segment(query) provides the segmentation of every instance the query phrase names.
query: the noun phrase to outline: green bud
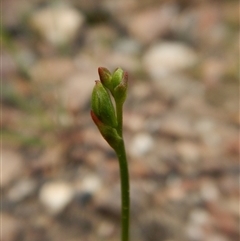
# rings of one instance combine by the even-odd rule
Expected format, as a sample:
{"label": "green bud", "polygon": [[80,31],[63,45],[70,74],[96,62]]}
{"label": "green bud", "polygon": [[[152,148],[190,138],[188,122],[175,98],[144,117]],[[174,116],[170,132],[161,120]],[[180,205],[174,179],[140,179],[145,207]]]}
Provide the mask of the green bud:
{"label": "green bud", "polygon": [[93,90],[92,95],[91,106],[92,110],[99,120],[105,125],[111,126],[112,127],[116,127],[117,125],[117,121],[115,113],[115,110],[113,105],[109,94],[100,81],[96,81],[96,84]]}
{"label": "green bud", "polygon": [[123,104],[126,98],[127,94],[128,80],[128,76],[127,72],[124,72],[123,74],[123,78],[120,84],[116,87],[115,88],[113,93],[115,101]]}
{"label": "green bud", "polygon": [[117,132],[118,131],[114,128],[110,126],[106,125],[97,117],[93,111],[91,111],[91,116],[94,122],[98,128],[100,132],[103,137],[114,150],[116,150],[117,149],[119,145],[122,140],[122,139]]}
{"label": "green bud", "polygon": [[112,77],[111,73],[108,69],[103,67],[99,67],[98,70],[99,75],[101,83],[102,83],[104,87],[110,90],[112,90],[112,86],[111,81]]}
{"label": "green bud", "polygon": [[114,89],[120,84],[122,80],[124,75],[124,71],[120,68],[117,68],[112,75],[112,82],[111,80],[112,84],[112,88]]}

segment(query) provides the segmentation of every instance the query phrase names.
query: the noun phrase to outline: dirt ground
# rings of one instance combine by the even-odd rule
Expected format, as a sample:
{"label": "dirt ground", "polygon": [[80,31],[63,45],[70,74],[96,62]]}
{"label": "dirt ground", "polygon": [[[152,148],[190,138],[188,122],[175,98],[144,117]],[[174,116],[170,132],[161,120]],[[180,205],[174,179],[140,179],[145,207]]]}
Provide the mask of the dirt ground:
{"label": "dirt ground", "polygon": [[124,108],[124,134],[129,164],[131,205],[131,241],[239,241],[240,202],[239,197],[239,65],[239,2],[235,1],[135,0],[92,0],[86,1],[2,0],[1,61],[1,241],[120,241],[120,199],[119,166],[115,154],[100,135],[90,116],[90,102],[93,85],[98,78],[97,67],[102,66],[112,70],[120,66],[129,73],[129,86],[128,95]]}

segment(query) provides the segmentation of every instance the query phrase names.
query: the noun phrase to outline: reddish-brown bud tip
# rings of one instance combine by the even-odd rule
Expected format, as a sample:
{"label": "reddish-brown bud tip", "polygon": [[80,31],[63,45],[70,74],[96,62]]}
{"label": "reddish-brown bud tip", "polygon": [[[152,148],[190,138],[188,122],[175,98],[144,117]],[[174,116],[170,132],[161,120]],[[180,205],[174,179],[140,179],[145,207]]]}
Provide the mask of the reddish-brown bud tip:
{"label": "reddish-brown bud tip", "polygon": [[106,68],[103,67],[99,67],[98,70],[99,75],[100,79],[100,80],[104,86],[105,87],[109,89],[111,89],[111,79],[112,77],[110,71]]}
{"label": "reddish-brown bud tip", "polygon": [[123,79],[128,80],[128,72],[124,71],[124,74]]}
{"label": "reddish-brown bud tip", "polygon": [[99,67],[98,70],[99,75],[105,73],[105,72],[110,73],[110,72],[107,68],[103,67]]}

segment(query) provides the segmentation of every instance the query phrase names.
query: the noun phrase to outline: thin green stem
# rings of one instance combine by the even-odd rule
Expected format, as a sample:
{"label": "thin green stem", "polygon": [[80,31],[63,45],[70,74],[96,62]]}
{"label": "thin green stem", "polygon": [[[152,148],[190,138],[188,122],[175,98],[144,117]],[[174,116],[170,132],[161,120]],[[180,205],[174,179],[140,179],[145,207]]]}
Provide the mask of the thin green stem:
{"label": "thin green stem", "polygon": [[116,149],[116,153],[118,157],[119,161],[120,170],[121,186],[121,199],[122,203],[121,212],[121,216],[122,234],[122,241],[129,241],[129,222],[130,204],[129,185],[129,179],[128,168],[127,159],[126,155],[124,142],[122,138],[121,144],[120,142],[119,146],[117,151]]}
{"label": "thin green stem", "polygon": [[[119,145],[115,150],[119,160],[120,171],[121,185],[121,199],[122,203],[121,208],[121,220],[122,232],[122,236],[121,240],[124,241],[129,241],[129,234],[130,204],[129,183],[129,179],[128,166],[125,148],[123,137],[122,140]],[[117,120],[118,124],[117,129],[118,134],[122,137],[122,128],[123,119],[122,112],[123,114],[122,106],[123,108],[123,103],[118,103],[116,100],[116,108]]]}

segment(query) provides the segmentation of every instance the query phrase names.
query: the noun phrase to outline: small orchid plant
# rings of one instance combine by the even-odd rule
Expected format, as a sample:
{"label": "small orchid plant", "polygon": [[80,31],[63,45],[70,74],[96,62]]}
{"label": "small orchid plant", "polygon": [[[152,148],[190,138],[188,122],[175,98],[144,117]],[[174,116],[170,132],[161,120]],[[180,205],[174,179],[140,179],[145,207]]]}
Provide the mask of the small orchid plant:
{"label": "small orchid plant", "polygon": [[[102,136],[115,151],[119,161],[120,170],[121,186],[121,199],[122,203],[121,210],[121,224],[122,232],[121,241],[129,241],[129,220],[130,206],[129,183],[129,179],[127,159],[125,149],[124,141],[122,132],[123,116],[123,105],[125,101],[127,95],[128,79],[128,74],[120,68],[117,68],[112,74],[108,69],[103,67],[99,67],[98,70],[100,80],[95,81],[96,83],[92,93],[91,106],[91,116],[94,122],[98,128]],[[115,103],[113,105],[112,98]]]}

